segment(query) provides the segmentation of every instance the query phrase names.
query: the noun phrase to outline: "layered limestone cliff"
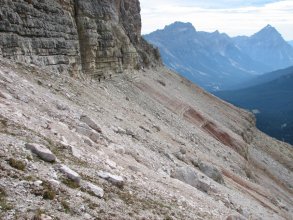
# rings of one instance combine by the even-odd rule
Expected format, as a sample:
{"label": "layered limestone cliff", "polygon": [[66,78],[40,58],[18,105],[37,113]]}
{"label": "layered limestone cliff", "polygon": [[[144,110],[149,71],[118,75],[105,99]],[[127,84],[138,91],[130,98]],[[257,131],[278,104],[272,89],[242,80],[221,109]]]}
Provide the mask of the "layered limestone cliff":
{"label": "layered limestone cliff", "polygon": [[10,0],[4,0],[0,2],[0,56],[18,61],[45,67],[57,73],[68,73],[72,75],[77,75],[83,72],[90,75],[100,77],[109,74],[118,73],[129,68],[139,68],[150,65],[150,63],[160,63],[159,57],[157,51],[151,46],[145,43],[140,34],[141,29],[140,6],[138,0],[113,0],[109,1],[97,0],[18,0],[14,1]]}

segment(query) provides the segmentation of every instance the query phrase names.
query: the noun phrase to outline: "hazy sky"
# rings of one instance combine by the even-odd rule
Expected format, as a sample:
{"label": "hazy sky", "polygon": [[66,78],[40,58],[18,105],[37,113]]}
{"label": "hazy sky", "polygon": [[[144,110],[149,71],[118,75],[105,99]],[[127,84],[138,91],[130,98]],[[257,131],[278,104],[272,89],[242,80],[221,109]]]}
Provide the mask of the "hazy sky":
{"label": "hazy sky", "polygon": [[143,24],[142,31],[143,34],[149,33],[155,30],[165,28],[163,27],[176,21],[191,22],[197,30],[211,32],[218,30],[221,32],[225,32],[231,36],[242,35],[251,35],[267,25],[270,24],[278,30],[286,40],[293,40],[293,0],[140,0],[141,4],[142,24]]}

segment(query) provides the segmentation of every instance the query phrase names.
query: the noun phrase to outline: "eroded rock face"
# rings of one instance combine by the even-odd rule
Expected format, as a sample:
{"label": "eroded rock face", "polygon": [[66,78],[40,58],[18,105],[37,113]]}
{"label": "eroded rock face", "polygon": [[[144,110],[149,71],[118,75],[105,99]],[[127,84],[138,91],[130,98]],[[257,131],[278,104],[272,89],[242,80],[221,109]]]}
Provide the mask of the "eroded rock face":
{"label": "eroded rock face", "polygon": [[141,28],[140,5],[138,0],[112,0],[108,1],[100,0],[48,0],[44,1],[30,0],[5,0],[0,2],[0,56],[18,61],[41,66],[58,73],[68,73],[72,75],[78,75],[83,72],[92,76],[101,77],[107,77],[107,75],[123,72],[124,69],[140,68],[144,66],[148,66],[152,63],[160,63],[158,51],[144,41],[141,37]]}
{"label": "eroded rock face", "polygon": [[73,18],[74,14],[73,0],[65,0],[61,1],[51,0],[41,1],[17,0],[13,1],[9,0],[0,1],[0,56],[19,61],[43,67],[47,67],[52,71],[60,73],[67,72],[71,74],[78,74],[80,70],[80,58],[78,36],[75,22]]}

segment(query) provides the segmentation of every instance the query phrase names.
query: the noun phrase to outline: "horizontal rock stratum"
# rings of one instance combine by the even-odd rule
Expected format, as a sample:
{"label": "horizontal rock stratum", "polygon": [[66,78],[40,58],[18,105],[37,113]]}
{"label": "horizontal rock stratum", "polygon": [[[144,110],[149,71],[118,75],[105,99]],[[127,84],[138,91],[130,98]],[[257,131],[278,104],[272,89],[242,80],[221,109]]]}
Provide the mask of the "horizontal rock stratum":
{"label": "horizontal rock stratum", "polygon": [[160,63],[158,55],[158,51],[151,46],[142,39],[140,34],[141,28],[140,5],[138,0],[112,0],[108,1],[96,0],[48,0],[44,1],[28,0],[2,0],[0,4],[0,56],[34,65],[41,66],[58,73],[68,73],[72,75],[80,75],[82,72],[96,77],[108,76],[114,73],[120,73],[129,68],[139,68]]}

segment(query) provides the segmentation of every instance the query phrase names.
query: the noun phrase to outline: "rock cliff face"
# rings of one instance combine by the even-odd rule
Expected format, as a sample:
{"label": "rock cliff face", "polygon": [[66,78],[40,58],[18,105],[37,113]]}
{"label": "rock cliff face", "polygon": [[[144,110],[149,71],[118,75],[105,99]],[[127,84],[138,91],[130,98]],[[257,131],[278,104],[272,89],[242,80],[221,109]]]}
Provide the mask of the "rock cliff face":
{"label": "rock cliff face", "polygon": [[117,73],[129,68],[137,68],[150,65],[150,60],[160,63],[155,49],[143,41],[140,35],[141,25],[139,0],[113,0],[109,1],[97,0],[43,0],[39,1],[33,0],[5,0],[0,2],[0,56],[35,65],[45,67],[53,71],[60,73],[66,72],[72,75],[77,75],[82,72],[90,75],[99,77],[104,76],[108,73]]}

